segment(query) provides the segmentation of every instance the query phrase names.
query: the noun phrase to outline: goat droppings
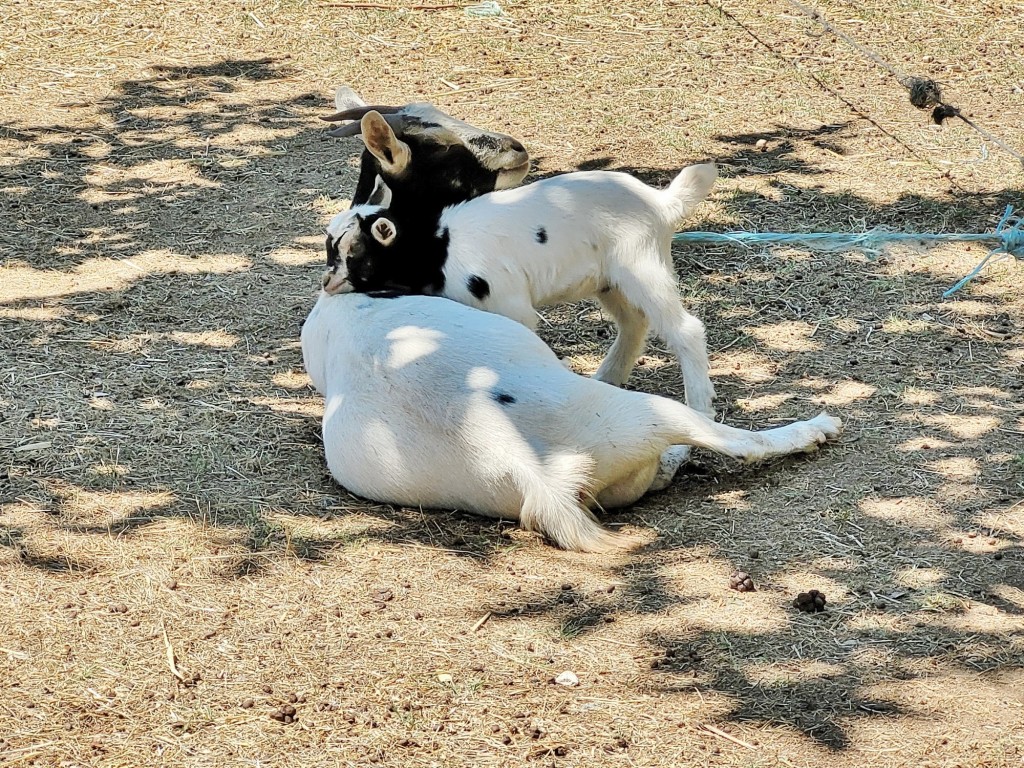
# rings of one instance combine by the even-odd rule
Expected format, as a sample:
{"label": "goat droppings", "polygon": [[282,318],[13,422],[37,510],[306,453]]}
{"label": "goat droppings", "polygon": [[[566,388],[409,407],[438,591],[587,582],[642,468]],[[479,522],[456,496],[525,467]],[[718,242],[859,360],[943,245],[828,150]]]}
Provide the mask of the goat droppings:
{"label": "goat droppings", "polygon": [[741,592],[755,591],[755,585],[748,573],[741,571],[736,571],[730,578],[729,587],[734,590]]}
{"label": "goat droppings", "polygon": [[793,606],[803,612],[811,613],[825,611],[826,599],[825,594],[815,589],[813,589],[808,592],[799,593],[793,602]]}

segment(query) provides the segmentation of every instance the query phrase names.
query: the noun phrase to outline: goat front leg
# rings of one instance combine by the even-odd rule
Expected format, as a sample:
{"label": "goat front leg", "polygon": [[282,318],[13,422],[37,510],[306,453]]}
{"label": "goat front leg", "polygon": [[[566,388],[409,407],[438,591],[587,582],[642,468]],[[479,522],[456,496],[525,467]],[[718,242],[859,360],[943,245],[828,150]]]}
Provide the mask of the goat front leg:
{"label": "goat front leg", "polygon": [[622,386],[627,382],[635,364],[645,345],[648,331],[648,324],[644,314],[617,289],[613,287],[598,294],[597,298],[604,309],[611,315],[617,326],[618,333],[607,355],[593,378],[618,387]]}
{"label": "goat front leg", "polygon": [[665,264],[650,259],[638,264],[635,269],[624,268],[617,271],[614,281],[624,296],[644,313],[655,332],[664,339],[680,364],[685,390],[685,401],[690,407],[711,418],[715,415],[713,404],[715,390],[710,379],[705,328],[700,320],[687,312],[682,305],[674,276]]}

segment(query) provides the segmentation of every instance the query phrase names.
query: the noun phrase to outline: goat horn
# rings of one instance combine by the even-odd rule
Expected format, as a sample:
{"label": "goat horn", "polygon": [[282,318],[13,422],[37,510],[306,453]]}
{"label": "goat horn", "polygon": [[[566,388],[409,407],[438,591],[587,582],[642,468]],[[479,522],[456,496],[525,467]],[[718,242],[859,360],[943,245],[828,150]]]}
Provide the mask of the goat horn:
{"label": "goat horn", "polygon": [[335,122],[345,120],[359,120],[370,111],[376,111],[384,115],[389,115],[399,113],[404,108],[397,106],[371,105],[365,105],[337,112],[328,116],[323,116],[319,119],[329,122]]}
{"label": "goat horn", "polygon": [[326,132],[328,136],[337,137],[349,137],[359,135],[361,132],[361,123],[357,121],[342,126],[338,126]]}
{"label": "goat horn", "polygon": [[[361,122],[358,120],[345,125],[336,127],[328,131],[327,135],[334,137],[351,137],[361,134]],[[405,128],[405,121],[404,117],[401,113],[383,114],[383,118],[391,128],[397,136],[402,136]]]}

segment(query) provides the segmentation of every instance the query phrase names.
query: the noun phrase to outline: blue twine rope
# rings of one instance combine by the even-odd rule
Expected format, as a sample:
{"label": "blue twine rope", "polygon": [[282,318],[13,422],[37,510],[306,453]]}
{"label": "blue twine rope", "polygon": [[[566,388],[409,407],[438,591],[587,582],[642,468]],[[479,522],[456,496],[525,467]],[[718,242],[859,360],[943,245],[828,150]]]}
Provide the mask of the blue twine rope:
{"label": "blue twine rope", "polygon": [[820,252],[860,250],[877,255],[885,245],[900,242],[994,242],[995,246],[975,268],[955,285],[942,294],[944,299],[950,297],[974,278],[995,255],[1024,257],[1024,217],[1013,215],[1013,207],[1008,204],[1000,221],[993,233],[911,233],[893,232],[877,228],[861,233],[812,233],[734,232],[686,232],[674,234],[674,242],[730,244],[748,247],[760,245],[793,245]]}

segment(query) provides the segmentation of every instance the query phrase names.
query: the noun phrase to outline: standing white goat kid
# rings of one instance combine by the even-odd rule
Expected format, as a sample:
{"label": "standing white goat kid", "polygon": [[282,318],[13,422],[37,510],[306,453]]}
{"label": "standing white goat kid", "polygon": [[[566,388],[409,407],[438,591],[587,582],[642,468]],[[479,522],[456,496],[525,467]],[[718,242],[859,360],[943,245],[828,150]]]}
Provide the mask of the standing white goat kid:
{"label": "standing white goat kid", "polygon": [[687,166],[665,190],[654,189],[626,173],[602,171],[569,173],[516,188],[490,193],[445,209],[439,216],[361,204],[335,216],[327,228],[328,270],[322,282],[327,293],[389,291],[436,294],[514,319],[533,330],[537,324],[536,308],[595,297],[619,325],[618,335],[594,378],[618,386],[625,384],[645,343],[649,324],[666,342],[681,364],[687,404],[712,417],[714,390],[710,378],[704,325],[682,307],[669,248],[674,230],[708,194],[717,176],[714,164]]}
{"label": "standing white goat kid", "polygon": [[747,461],[814,449],[840,432],[840,422],[824,413],[813,419],[755,433],[716,423],[674,400],[622,389],[570,372],[535,334],[511,320],[437,297],[409,296],[378,298],[363,294],[321,295],[301,331],[304,365],[314,385],[325,397],[323,433],[327,463],[334,478],[352,492],[379,501],[416,507],[457,508],[488,516],[518,520],[525,529],[540,532],[564,549],[597,552],[632,546],[635,539],[603,529],[588,508],[630,505],[648,491],[666,487],[691,446],[699,446]]}

